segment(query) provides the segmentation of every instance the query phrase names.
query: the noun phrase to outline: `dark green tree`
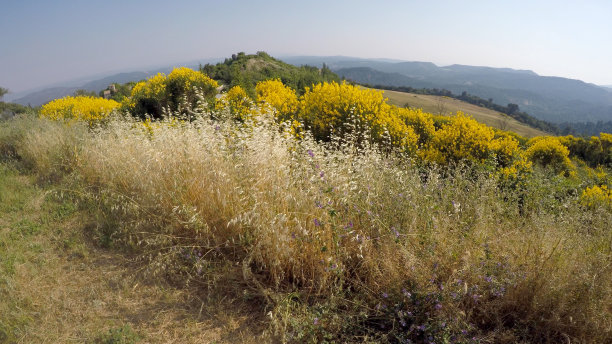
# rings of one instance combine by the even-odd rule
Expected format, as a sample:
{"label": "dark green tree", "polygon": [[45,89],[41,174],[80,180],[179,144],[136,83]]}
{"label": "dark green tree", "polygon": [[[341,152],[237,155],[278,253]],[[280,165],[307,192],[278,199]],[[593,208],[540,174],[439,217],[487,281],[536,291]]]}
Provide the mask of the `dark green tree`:
{"label": "dark green tree", "polygon": [[519,111],[519,106],[517,104],[509,103],[507,106],[507,114],[510,115],[511,115]]}

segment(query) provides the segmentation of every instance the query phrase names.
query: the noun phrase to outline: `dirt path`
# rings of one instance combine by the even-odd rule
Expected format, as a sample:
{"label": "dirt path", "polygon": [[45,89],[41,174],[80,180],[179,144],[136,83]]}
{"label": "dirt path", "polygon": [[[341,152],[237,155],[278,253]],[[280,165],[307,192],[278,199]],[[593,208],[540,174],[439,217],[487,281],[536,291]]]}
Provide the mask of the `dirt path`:
{"label": "dirt path", "polygon": [[49,191],[35,186],[31,177],[24,176],[0,164],[0,343],[236,343],[267,342],[262,336],[262,323],[246,316],[237,301],[225,300],[220,303],[188,290],[173,287],[162,281],[148,279],[139,273],[139,269],[126,254],[97,247],[95,241],[87,236],[88,217],[79,211],[69,202],[57,200]]}

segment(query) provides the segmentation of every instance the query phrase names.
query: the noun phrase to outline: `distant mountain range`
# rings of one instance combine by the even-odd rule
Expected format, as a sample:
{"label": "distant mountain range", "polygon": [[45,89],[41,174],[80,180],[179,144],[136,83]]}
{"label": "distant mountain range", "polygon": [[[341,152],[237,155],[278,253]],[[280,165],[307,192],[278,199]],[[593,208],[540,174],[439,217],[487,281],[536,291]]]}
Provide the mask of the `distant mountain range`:
{"label": "distant mountain range", "polygon": [[88,82],[80,86],[66,87],[56,87],[46,88],[26,95],[13,101],[22,105],[40,106],[52,100],[64,97],[68,95],[72,95],[76,90],[83,89],[90,92],[98,92],[108,87],[112,83],[124,83],[141,80],[146,78],[151,74],[146,72],[133,72],[129,73],[120,73],[100,79]]}
{"label": "distant mountain range", "polygon": [[458,65],[439,67],[429,62],[398,62],[379,59],[363,59],[347,57],[320,57],[305,56],[301,57],[287,57],[282,60],[292,64],[306,64],[320,66],[324,63],[339,75],[359,83],[390,86],[409,86],[415,88],[446,89],[456,94],[464,92],[486,99],[492,98],[495,103],[504,105],[510,103],[519,105],[520,109],[540,119],[556,123],[565,122],[612,121],[612,92],[607,88],[567,78],[541,76],[532,71],[485,67]]}

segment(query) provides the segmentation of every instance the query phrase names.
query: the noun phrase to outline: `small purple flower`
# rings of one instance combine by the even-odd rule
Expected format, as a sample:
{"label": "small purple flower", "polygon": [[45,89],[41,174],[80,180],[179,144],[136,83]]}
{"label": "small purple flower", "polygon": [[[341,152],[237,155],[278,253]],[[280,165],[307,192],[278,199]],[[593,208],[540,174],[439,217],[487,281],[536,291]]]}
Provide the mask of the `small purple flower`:
{"label": "small purple flower", "polygon": [[320,173],[320,177],[323,178],[324,177],[324,173],[322,170]]}
{"label": "small purple flower", "polygon": [[314,157],[314,154],[312,150],[310,149],[309,148],[307,152],[310,157]]}
{"label": "small purple flower", "polygon": [[435,305],[435,309],[438,310],[442,309],[442,304],[438,303]]}
{"label": "small purple flower", "polygon": [[426,326],[425,325],[421,325],[416,328],[421,331],[425,331],[426,330]]}
{"label": "small purple flower", "polygon": [[486,282],[490,283],[492,282],[492,278],[489,276],[487,276],[484,278]]}
{"label": "small purple flower", "polygon": [[313,323],[314,325],[318,325],[319,321],[318,317],[315,317]]}
{"label": "small purple flower", "polygon": [[388,298],[389,295],[385,292],[382,293],[383,298]]}
{"label": "small purple flower", "polygon": [[406,323],[404,320],[400,320],[400,323],[402,327],[406,327],[407,324]]}
{"label": "small purple flower", "polygon": [[407,298],[410,298],[411,297],[411,293],[406,290],[407,289],[402,289],[402,291],[403,295]]}
{"label": "small purple flower", "polygon": [[331,269],[334,270],[338,268],[338,266],[335,262],[333,265],[332,263]]}
{"label": "small purple flower", "polygon": [[322,225],[321,224],[317,218],[315,218],[314,221],[314,225],[318,227],[318,226]]}

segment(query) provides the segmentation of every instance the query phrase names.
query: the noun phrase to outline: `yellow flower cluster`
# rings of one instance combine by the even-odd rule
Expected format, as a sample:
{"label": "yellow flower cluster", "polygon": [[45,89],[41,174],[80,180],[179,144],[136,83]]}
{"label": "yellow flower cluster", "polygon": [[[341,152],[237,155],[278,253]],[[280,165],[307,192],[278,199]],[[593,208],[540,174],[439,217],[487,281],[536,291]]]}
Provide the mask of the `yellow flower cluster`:
{"label": "yellow flower cluster", "polygon": [[124,101],[128,105],[133,108],[136,104],[136,101],[140,99],[150,98],[153,99],[162,99],[166,98],[166,84],[165,86],[166,76],[162,73],[158,73],[158,74],[144,81],[139,82],[133,87],[131,92],[131,96]]}
{"label": "yellow flower cluster", "polygon": [[612,208],[612,190],[607,187],[607,185],[600,186],[595,186],[586,188],[581,195],[580,200],[581,204],[587,207],[592,208],[598,207],[600,206]]}
{"label": "yellow flower cluster", "polygon": [[244,121],[248,119],[252,113],[251,108],[251,103],[250,99],[247,94],[242,87],[238,86],[234,86],[226,93],[224,101],[226,102],[231,114],[235,117],[234,118],[239,120]]}
{"label": "yellow flower cluster", "polygon": [[[345,83],[321,83],[306,89],[299,99],[294,90],[286,86],[279,80],[269,80],[256,84],[257,108],[263,113],[272,112],[276,120],[290,123],[297,137],[303,128],[310,128],[315,138],[326,141],[332,135],[341,135],[354,131],[360,135],[364,134],[375,142],[386,143],[412,153],[423,160],[444,165],[465,160],[495,166],[501,179],[514,183],[526,179],[532,172],[533,164],[552,167],[556,172],[571,176],[575,168],[569,158],[569,149],[561,143],[575,144],[573,138],[538,137],[529,141],[527,150],[521,148],[522,139],[514,134],[493,129],[459,112],[454,116],[437,116],[414,109],[399,108],[388,104],[380,91],[362,88]],[[243,89],[233,88],[227,95],[231,112],[244,120],[250,111],[248,98]],[[612,135],[602,134],[597,140],[604,151],[612,146]]]}
{"label": "yellow flower cluster", "polygon": [[290,87],[286,86],[278,79],[259,82],[256,86],[257,103],[262,113],[265,113],[271,111],[279,121],[284,121],[293,119],[298,108],[298,99],[294,91]]}
{"label": "yellow flower cluster", "polygon": [[517,186],[525,182],[532,172],[532,162],[526,159],[525,154],[518,154],[518,158],[515,159],[510,166],[503,167],[499,170],[498,175],[502,183],[509,186]]}
{"label": "yellow flower cluster", "polygon": [[433,133],[433,136],[421,153],[423,159],[441,164],[463,160],[469,160],[481,163],[491,158],[495,158],[500,166],[507,166],[511,165],[519,151],[519,146],[518,142],[514,137],[504,134],[496,134],[493,129],[476,121],[460,112],[458,112],[455,116],[449,117],[446,122],[442,124],[440,128]]}
{"label": "yellow flower cluster", "polygon": [[564,173],[567,177],[574,168],[574,167],[569,157],[569,149],[563,145],[557,137],[543,136],[534,138],[528,141],[528,147],[525,153],[527,158],[529,160],[542,166],[549,166],[559,173]]}
{"label": "yellow flower cluster", "polygon": [[520,154],[521,150],[519,144],[519,143],[515,137],[505,132],[496,132],[494,140],[492,140],[489,147],[491,151],[494,155],[496,159],[497,164],[503,167],[506,167],[511,165],[515,162],[519,161],[525,158],[521,157],[517,161],[517,158]]}
{"label": "yellow flower cluster", "polygon": [[56,120],[67,119],[83,120],[91,123],[105,118],[120,105],[115,101],[102,98],[86,96],[78,96],[76,97],[68,96],[63,98],[54,100],[42,106],[40,113],[41,116]]}
{"label": "yellow flower cluster", "polygon": [[431,114],[423,113],[422,109],[404,108],[396,108],[396,113],[399,118],[407,125],[412,128],[419,137],[418,142],[421,146],[428,142],[433,138],[435,131],[434,121]]}
{"label": "yellow flower cluster", "polygon": [[[321,83],[307,89],[303,96],[298,99],[294,91],[279,80],[268,80],[257,84],[256,89],[259,107],[262,112],[272,110],[277,120],[300,122],[311,128],[315,137],[324,140],[328,139],[332,134],[341,135],[349,130],[357,130],[361,133],[367,133],[375,141],[389,143],[406,151],[415,152],[419,147],[419,156],[428,161],[444,164],[465,159],[481,162],[493,158],[500,167],[510,167],[520,153],[519,142],[510,134],[499,132],[460,113],[456,116],[437,118],[420,110],[400,108],[388,104],[380,91],[365,89],[345,83]],[[435,122],[440,127],[437,131]]]}
{"label": "yellow flower cluster", "polygon": [[345,83],[340,84],[334,82],[319,84],[307,89],[305,93],[300,100],[299,118],[312,128],[315,137],[322,139],[328,139],[333,130],[337,135],[349,130],[346,125],[353,125],[359,131],[368,131],[372,139],[378,142],[389,140],[392,145],[408,151],[415,151],[417,144],[418,136],[413,129],[404,122],[398,114],[398,109],[388,104],[380,91],[364,89]]}
{"label": "yellow flower cluster", "polygon": [[219,85],[216,81],[201,73],[185,67],[175,68],[167,77],[164,73],[160,73],[144,81],[137,83],[133,88],[130,97],[126,99],[122,105],[127,110],[136,115],[143,116],[147,114],[157,117],[161,116],[164,109],[166,109],[173,113],[181,111],[181,106],[194,108],[197,104],[196,89],[200,91],[205,98],[212,99],[216,93],[216,89]]}
{"label": "yellow flower cluster", "polygon": [[172,71],[168,76],[166,82],[168,91],[173,92],[181,91],[184,92],[192,92],[194,87],[202,89],[205,93],[218,87],[218,83],[204,74],[186,67],[180,67],[172,70]]}

